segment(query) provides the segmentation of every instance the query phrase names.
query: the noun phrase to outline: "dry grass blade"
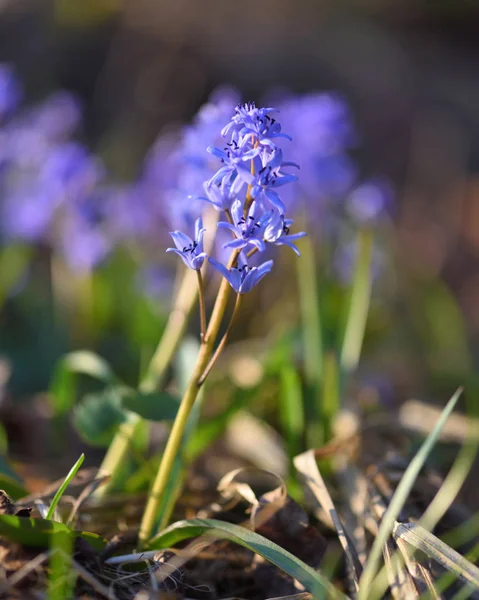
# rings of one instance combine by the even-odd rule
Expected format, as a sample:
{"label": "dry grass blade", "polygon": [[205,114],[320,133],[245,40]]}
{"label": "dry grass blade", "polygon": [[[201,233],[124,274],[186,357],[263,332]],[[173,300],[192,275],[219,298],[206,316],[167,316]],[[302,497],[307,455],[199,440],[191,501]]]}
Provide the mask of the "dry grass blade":
{"label": "dry grass blade", "polygon": [[397,600],[401,600],[418,597],[416,590],[411,577],[402,566],[401,561],[396,560],[395,546],[389,541],[383,546],[383,555],[390,589],[392,597]]}
{"label": "dry grass blade", "polygon": [[314,451],[310,450],[294,458],[293,462],[297,470],[301,475],[321,507],[325,510],[330,517],[336,530],[338,537],[346,555],[353,577],[355,587],[357,592],[362,570],[361,564],[357,552],[350,535],[348,535],[340,519],[331,497],[327,489],[316,462]]}
{"label": "dry grass blade", "polygon": [[434,535],[415,523],[397,523],[393,531],[394,537],[399,538],[403,540],[415,548],[423,552],[431,558],[436,561],[449,571],[454,572],[457,577],[479,589],[479,569],[455,550],[443,542]]}
{"label": "dry grass blade", "polygon": [[[399,554],[389,539],[387,540],[383,548],[384,567],[386,572],[387,580],[391,589],[391,595],[399,600],[406,598],[416,598],[418,596],[411,570],[404,570],[404,563],[408,562],[409,555],[403,552],[399,545]],[[371,496],[371,508],[379,522],[383,519],[387,509],[386,504],[375,487]]]}
{"label": "dry grass blade", "polygon": [[[281,477],[272,472],[254,467],[241,467],[228,473],[222,478],[217,487],[218,490],[226,500],[234,500],[235,497],[239,497],[251,504],[252,509],[250,522],[252,531],[254,530],[269,519],[284,506],[287,500],[287,488],[285,483]],[[258,498],[252,486],[255,478],[258,479],[258,475],[271,481],[271,489]],[[261,521],[257,521],[257,517],[260,511],[261,515]]]}
{"label": "dry grass blade", "polygon": [[336,469],[344,498],[348,498],[349,502],[346,508],[345,525],[350,532],[362,567],[366,563],[368,546],[364,524],[368,517],[369,510],[368,505],[369,496],[368,493],[367,481],[357,468],[347,463],[345,463]]}
{"label": "dry grass blade", "polygon": [[429,592],[431,600],[440,600],[440,595],[436,592],[429,569],[415,561],[410,550],[404,540],[397,538],[396,541],[403,560],[419,594]]}

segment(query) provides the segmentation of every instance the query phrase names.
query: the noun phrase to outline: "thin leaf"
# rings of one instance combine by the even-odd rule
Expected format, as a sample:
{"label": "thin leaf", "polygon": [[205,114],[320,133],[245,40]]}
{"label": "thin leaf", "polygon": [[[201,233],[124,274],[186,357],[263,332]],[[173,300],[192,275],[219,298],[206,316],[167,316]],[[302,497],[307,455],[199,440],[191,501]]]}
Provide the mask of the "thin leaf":
{"label": "thin leaf", "polygon": [[346,556],[354,578],[354,583],[357,591],[362,571],[361,563],[357,552],[351,537],[346,531],[340,519],[331,497],[322,477],[315,459],[314,451],[310,450],[294,458],[293,462],[296,468],[303,478],[320,506],[326,513],[330,517]]}
{"label": "thin leaf", "polygon": [[90,532],[78,532],[73,530],[61,523],[50,520],[20,517],[11,515],[6,515],[0,514],[0,535],[6,538],[10,541],[19,543],[29,547],[49,547],[52,535],[59,533],[65,533],[73,537],[80,537],[89,543],[95,550],[101,550],[105,547],[106,541],[98,535]]}
{"label": "thin leaf", "polygon": [[473,401],[467,393],[466,396],[466,402],[468,410],[467,423],[466,438],[451,468],[437,493],[422,516],[419,523],[423,527],[431,532],[454,501],[468,475],[470,472],[477,455],[479,443],[479,437],[477,434],[477,420],[475,417],[476,407],[475,396]]}
{"label": "thin leaf", "polygon": [[358,247],[352,285],[350,303],[340,361],[342,369],[347,372],[354,371],[358,364],[365,333],[371,293],[371,266],[373,243],[373,235],[371,230],[367,229],[358,230],[357,243]]}
{"label": "thin leaf", "polygon": [[303,398],[301,381],[296,368],[289,360],[282,365],[279,371],[280,383],[279,406],[279,416],[281,425],[288,449],[288,455],[291,457],[297,454],[301,449],[301,442],[304,431],[305,424],[303,408]]}
{"label": "thin leaf", "polygon": [[322,383],[322,389],[321,393],[322,401],[321,412],[323,428],[323,442],[328,441],[331,437],[331,429],[333,420],[338,413],[339,409],[339,396],[340,392],[339,385],[339,373],[336,355],[332,352],[326,352],[323,361],[324,369]]}
{"label": "thin leaf", "polygon": [[442,428],[447,419],[453,410],[463,390],[459,388],[449,401],[443,411],[440,418],[431,432],[425,440],[407,468],[393,496],[379,528],[378,534],[374,541],[369,557],[360,580],[360,585],[358,593],[358,600],[367,600],[373,580],[377,572],[382,549],[393,529],[396,520],[428,456],[435,444]]}
{"label": "thin leaf", "polygon": [[46,518],[48,520],[52,519],[56,508],[60,500],[67,488],[69,484],[73,479],[77,473],[81,466],[86,456],[82,453],[67,475],[63,483],[58,490],[53,499],[49,508]]}
{"label": "thin leaf", "polygon": [[301,241],[301,250],[302,254],[301,261],[297,262],[298,268],[297,272],[299,291],[304,353],[305,372],[308,385],[318,386],[322,373],[322,332],[320,319],[319,300],[316,266],[316,254],[312,238],[308,236]]}
{"label": "thin leaf", "polygon": [[151,549],[159,549],[171,547],[184,540],[200,536],[205,536],[200,542],[210,543],[216,539],[225,539],[238,544],[258,554],[287,573],[302,584],[315,598],[320,599],[324,598],[343,599],[348,598],[338,590],[320,573],[304,563],[293,555],[276,544],[260,535],[243,527],[213,519],[191,519],[177,522],[152,539],[147,546]]}

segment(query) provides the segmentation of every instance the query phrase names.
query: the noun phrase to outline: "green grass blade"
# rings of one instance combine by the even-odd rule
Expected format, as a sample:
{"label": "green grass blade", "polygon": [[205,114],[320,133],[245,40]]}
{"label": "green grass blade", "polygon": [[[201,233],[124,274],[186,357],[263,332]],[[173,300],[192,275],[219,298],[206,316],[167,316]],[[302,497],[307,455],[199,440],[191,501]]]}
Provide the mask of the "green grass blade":
{"label": "green grass blade", "polygon": [[358,600],[368,600],[371,586],[378,569],[383,547],[392,531],[396,520],[412,488],[420,471],[437,440],[442,428],[453,410],[463,390],[458,389],[447,404],[435,426],[423,443],[406,470],[393,496],[380,525],[377,537],[375,539],[362,575],[358,595]]}
{"label": "green grass blade", "polygon": [[339,411],[340,399],[340,387],[338,363],[335,353],[331,352],[325,353],[324,361],[322,387],[322,405],[323,443],[326,443],[331,437],[333,421]]}
{"label": "green grass blade", "polygon": [[342,369],[346,372],[354,371],[358,364],[364,337],[369,309],[371,293],[371,266],[373,243],[373,235],[371,229],[363,229],[358,231],[357,241],[358,247],[352,285],[350,303],[340,361]]}
{"label": "green grass blade", "polygon": [[348,598],[338,590],[319,572],[307,565],[290,553],[266,538],[250,530],[240,526],[213,519],[193,519],[177,522],[153,538],[148,545],[148,549],[160,549],[170,547],[184,540],[204,535],[203,541],[207,543],[219,539],[225,539],[238,544],[258,554],[287,573],[302,584],[316,599],[344,599]]}
{"label": "green grass blade", "polygon": [[74,544],[73,538],[67,534],[63,533],[59,533],[51,537],[50,548],[52,552],[49,562],[49,568],[50,572],[48,582],[48,587],[47,596],[48,600],[62,600],[74,597],[73,593],[75,584],[76,575],[71,566],[70,560],[72,555]]}
{"label": "green grass blade", "polygon": [[475,395],[472,399],[466,391],[466,406],[469,418],[467,429],[466,438],[450,470],[440,488],[421,518],[419,524],[427,530],[432,531],[435,526],[450,507],[463,485],[473,465],[477,455],[479,444],[479,439],[476,434],[476,409]]}
{"label": "green grass blade", "polygon": [[282,365],[279,373],[280,383],[279,406],[279,416],[283,435],[286,441],[289,457],[293,457],[301,451],[302,441],[305,426],[305,422],[303,406],[303,398],[301,380],[296,368],[289,360]]}
{"label": "green grass blade", "polygon": [[322,370],[322,335],[319,305],[319,298],[316,268],[316,254],[312,239],[310,235],[301,241],[301,260],[297,262],[297,270],[301,316],[303,340],[304,364],[306,379],[309,386],[317,385],[321,378]]}
{"label": "green grass blade", "polygon": [[63,483],[58,490],[53,498],[47,514],[46,516],[46,520],[51,520],[54,514],[54,512],[60,500],[67,488],[70,483],[77,473],[81,466],[84,460],[85,456],[83,452],[69,472],[66,477]]}

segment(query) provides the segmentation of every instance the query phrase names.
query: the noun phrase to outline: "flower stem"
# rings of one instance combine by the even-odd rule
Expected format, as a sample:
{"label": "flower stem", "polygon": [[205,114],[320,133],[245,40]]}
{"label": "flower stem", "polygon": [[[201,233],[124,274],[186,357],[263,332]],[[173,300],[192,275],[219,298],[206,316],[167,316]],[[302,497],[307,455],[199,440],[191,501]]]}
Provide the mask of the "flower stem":
{"label": "flower stem", "polygon": [[[199,392],[202,383],[201,378],[210,360],[231,291],[231,287],[225,278],[221,283],[206,332],[200,348],[194,369],[170,433],[157,474],[150,492],[140,526],[139,537],[139,545],[142,549],[150,537],[158,517],[158,511],[163,493],[168,483],[172,467],[179,449],[189,415]],[[234,251],[230,257],[229,268],[236,263],[239,251]]]}
{"label": "flower stem", "polygon": [[205,305],[204,288],[202,275],[201,270],[197,270],[198,287],[199,301],[200,316],[201,332],[201,341],[205,340],[206,330],[206,314]]}
{"label": "flower stem", "polygon": [[221,353],[228,339],[230,332],[238,314],[241,303],[242,294],[237,294],[235,304],[231,318],[227,328],[222,338],[208,364],[205,370],[201,376],[198,382],[199,385],[202,385],[208,376],[217,359]]}

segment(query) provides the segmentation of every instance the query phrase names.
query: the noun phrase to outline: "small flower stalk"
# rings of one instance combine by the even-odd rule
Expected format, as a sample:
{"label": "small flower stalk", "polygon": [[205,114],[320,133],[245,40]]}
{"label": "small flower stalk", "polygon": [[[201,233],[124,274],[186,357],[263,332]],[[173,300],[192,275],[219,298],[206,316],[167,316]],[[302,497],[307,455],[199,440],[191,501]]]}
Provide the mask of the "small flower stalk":
{"label": "small flower stalk", "polygon": [[[299,251],[294,242],[307,234],[303,232],[291,233],[293,221],[285,216],[286,210],[279,193],[281,187],[297,180],[297,175],[289,171],[300,168],[296,163],[283,161],[283,150],[276,145],[276,140],[292,139],[281,130],[281,126],[274,116],[277,111],[272,108],[257,108],[253,102],[236,106],[234,116],[221,132],[225,142],[224,148],[209,146],[206,150],[220,161],[219,169],[204,185],[205,196],[197,196],[223,214],[216,226],[231,233],[231,239],[222,245],[221,251],[231,250],[227,264],[206,254],[203,247],[203,238],[206,232],[200,218],[196,220],[194,235],[177,230],[170,233],[175,246],[166,250],[178,255],[186,267],[197,271],[199,290],[201,326],[201,345],[192,376],[171,431],[155,481],[148,500],[139,533],[140,546],[144,546],[150,538],[159,516],[158,509],[170,475],[172,466],[179,449],[188,417],[201,387],[225,345],[239,311],[242,297],[258,285],[273,270],[274,262],[270,257],[256,265],[252,264],[252,256],[258,253],[267,253],[273,246],[288,245],[299,257]],[[222,278],[215,302],[207,324],[206,319],[202,271],[209,263]],[[235,305],[222,339],[217,342],[220,327],[224,319],[229,297],[233,290],[236,294]]]}

